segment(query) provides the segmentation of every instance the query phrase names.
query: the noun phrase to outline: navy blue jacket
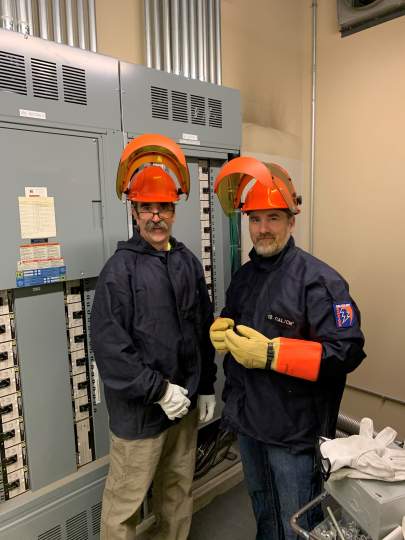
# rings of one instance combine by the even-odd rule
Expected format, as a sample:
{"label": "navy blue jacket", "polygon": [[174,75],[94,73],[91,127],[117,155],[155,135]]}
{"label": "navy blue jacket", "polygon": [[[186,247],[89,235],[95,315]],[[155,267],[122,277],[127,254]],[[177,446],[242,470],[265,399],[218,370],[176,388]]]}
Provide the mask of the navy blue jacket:
{"label": "navy blue jacket", "polygon": [[223,422],[228,428],[267,443],[285,447],[296,453],[312,450],[319,435],[334,436],[338,412],[347,374],[355,369],[365,357],[363,350],[364,338],[360,328],[360,312],[350,296],[347,282],[331,267],[295,246],[294,239],[290,238],[284,250],[279,254],[269,258],[260,257],[253,248],[250,254],[251,260],[241,267],[234,276],[227,292],[226,303],[221,315],[234,319],[236,324],[243,324],[252,327],[270,338],[283,337],[316,341],[322,343],[322,358],[319,378],[316,382],[312,382],[271,371],[244,368],[228,354],[224,360],[226,380],[223,396],[225,403]]}
{"label": "navy blue jacket", "polygon": [[213,318],[212,308],[204,278],[202,266],[196,256],[181,243],[171,238],[171,250],[166,252],[156,250],[135,232],[134,237],[126,242],[119,242],[117,250],[105,265],[98,279],[91,317],[91,341],[99,371],[104,384],[106,401],[110,419],[110,429],[116,436],[128,439],[146,438],[158,434],[172,425],[159,405],[154,403],[163,396],[168,381],[187,388],[194,407],[197,394],[213,394],[216,369],[214,361],[214,350],[209,340],[209,328]]}

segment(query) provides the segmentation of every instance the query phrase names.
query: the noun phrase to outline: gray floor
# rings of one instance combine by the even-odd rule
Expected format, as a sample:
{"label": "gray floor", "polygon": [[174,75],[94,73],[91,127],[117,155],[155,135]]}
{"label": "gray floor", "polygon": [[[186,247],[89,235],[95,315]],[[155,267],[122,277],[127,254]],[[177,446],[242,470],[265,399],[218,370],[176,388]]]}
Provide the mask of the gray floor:
{"label": "gray floor", "polygon": [[189,540],[254,540],[256,532],[256,528],[249,498],[244,483],[242,482],[224,494],[219,496],[212,502],[194,515],[190,533]]}

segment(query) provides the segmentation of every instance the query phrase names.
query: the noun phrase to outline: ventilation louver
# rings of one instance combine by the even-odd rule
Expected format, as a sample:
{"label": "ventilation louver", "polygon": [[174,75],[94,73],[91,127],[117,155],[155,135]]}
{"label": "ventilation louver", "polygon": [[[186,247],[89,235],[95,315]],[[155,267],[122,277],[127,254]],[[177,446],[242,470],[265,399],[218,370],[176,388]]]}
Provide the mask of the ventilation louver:
{"label": "ventilation louver", "polygon": [[24,56],[4,51],[0,51],[0,90],[7,91],[23,95],[27,95],[27,91],[26,76]]}
{"label": "ventilation louver", "polygon": [[206,125],[206,117],[205,102],[205,98],[201,96],[191,95],[191,124]]}
{"label": "ventilation louver", "polygon": [[83,105],[87,105],[87,98],[86,77],[84,69],[63,65],[62,68],[64,95],[64,101],[68,103]]}
{"label": "ventilation louver", "polygon": [[188,103],[187,94],[183,92],[176,91],[172,91],[171,95],[172,97],[172,117],[173,121],[188,123]]}
{"label": "ventilation louver", "polygon": [[39,535],[37,540],[62,540],[61,530],[61,526],[59,525],[58,525]]}
{"label": "ventilation louver", "polygon": [[167,89],[153,86],[151,88],[152,118],[156,118],[164,119],[169,120],[168,90]]}
{"label": "ventilation louver", "polygon": [[46,61],[34,58],[31,58],[31,68],[33,88],[33,93],[34,97],[45,99],[55,100],[59,99],[58,91],[57,70],[56,63]]}
{"label": "ventilation louver", "polygon": [[209,127],[222,128],[222,101],[212,98],[208,98],[209,120]]}
{"label": "ventilation louver", "polygon": [[94,536],[100,533],[101,517],[102,504],[103,503],[99,502],[91,508],[92,531],[92,533]]}
{"label": "ventilation louver", "polygon": [[79,514],[70,518],[66,522],[66,535],[67,540],[88,540],[87,518],[86,511],[84,511]]}

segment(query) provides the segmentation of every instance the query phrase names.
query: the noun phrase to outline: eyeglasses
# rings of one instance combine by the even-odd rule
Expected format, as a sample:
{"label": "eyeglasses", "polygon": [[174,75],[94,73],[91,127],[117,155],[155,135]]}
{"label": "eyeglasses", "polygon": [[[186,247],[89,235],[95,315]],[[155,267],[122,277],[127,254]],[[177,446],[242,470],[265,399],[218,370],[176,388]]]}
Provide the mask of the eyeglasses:
{"label": "eyeglasses", "polygon": [[137,212],[142,215],[145,220],[152,219],[156,215],[163,219],[167,219],[171,218],[174,214],[174,209],[171,205],[169,206],[163,206],[158,210],[152,210],[152,207],[146,206],[141,207]]}

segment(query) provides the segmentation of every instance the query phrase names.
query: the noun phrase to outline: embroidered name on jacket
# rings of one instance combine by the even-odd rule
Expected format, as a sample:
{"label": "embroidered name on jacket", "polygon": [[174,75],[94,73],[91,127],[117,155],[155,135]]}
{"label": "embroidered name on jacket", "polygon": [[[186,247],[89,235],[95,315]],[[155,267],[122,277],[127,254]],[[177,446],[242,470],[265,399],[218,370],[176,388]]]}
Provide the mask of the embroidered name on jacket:
{"label": "embroidered name on jacket", "polygon": [[269,313],[264,317],[268,320],[276,323],[281,325],[282,326],[290,328],[295,326],[295,321],[291,320],[287,318],[273,313]]}
{"label": "embroidered name on jacket", "polygon": [[347,303],[343,304],[333,304],[334,314],[337,328],[348,328],[353,326],[354,322],[354,315],[353,308],[351,303]]}

